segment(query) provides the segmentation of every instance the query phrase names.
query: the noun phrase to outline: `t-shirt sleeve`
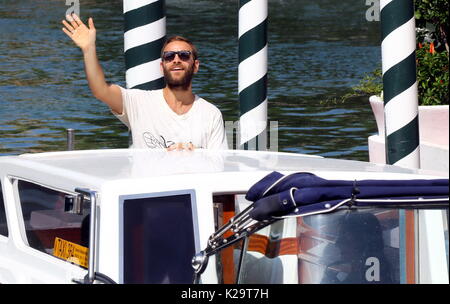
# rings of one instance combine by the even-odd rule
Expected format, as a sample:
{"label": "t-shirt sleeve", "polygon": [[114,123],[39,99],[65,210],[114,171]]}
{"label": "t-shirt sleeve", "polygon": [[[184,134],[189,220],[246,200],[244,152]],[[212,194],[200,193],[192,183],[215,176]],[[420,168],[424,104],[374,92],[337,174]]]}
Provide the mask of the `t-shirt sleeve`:
{"label": "t-shirt sleeve", "polygon": [[120,114],[112,110],[111,111],[117,118],[129,128],[131,128],[132,123],[136,120],[136,116],[138,112],[136,110],[136,105],[143,96],[142,96],[144,92],[140,90],[134,89],[126,89],[119,86],[122,94],[123,108],[123,112]]}
{"label": "t-shirt sleeve", "polygon": [[128,93],[129,90],[121,87],[119,85],[120,91],[122,94],[122,104],[123,108],[122,110],[122,114],[120,114],[116,112],[111,109],[111,112],[125,125],[129,128],[131,128],[130,123],[130,119],[128,118],[128,114],[129,110],[128,109],[129,105],[129,101],[131,98]]}
{"label": "t-shirt sleeve", "polygon": [[225,131],[224,124],[221,112],[217,108],[217,110],[214,116],[213,122],[213,126],[211,132],[210,137],[207,144],[207,149],[221,149],[225,150],[229,149]]}

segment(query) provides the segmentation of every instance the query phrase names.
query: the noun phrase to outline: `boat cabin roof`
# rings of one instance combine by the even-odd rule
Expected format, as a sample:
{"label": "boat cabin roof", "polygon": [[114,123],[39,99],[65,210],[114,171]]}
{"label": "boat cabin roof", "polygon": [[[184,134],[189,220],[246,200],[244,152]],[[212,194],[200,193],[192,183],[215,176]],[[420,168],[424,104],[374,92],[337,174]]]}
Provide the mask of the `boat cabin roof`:
{"label": "boat cabin roof", "polygon": [[44,172],[51,175],[55,178],[60,177],[72,180],[76,184],[84,184],[98,188],[105,182],[123,180],[152,179],[165,177],[195,175],[207,178],[212,175],[233,174],[237,173],[252,176],[256,173],[262,177],[266,174],[276,170],[283,173],[296,172],[311,172],[327,178],[336,179],[391,178],[402,178],[401,175],[406,174],[411,178],[411,173],[419,173],[418,170],[407,169],[395,166],[382,165],[358,161],[331,159],[308,155],[289,153],[235,150],[219,151],[215,150],[177,151],[168,152],[164,150],[132,149],[106,149],[102,150],[90,150],[40,153],[1,157],[0,165],[8,174],[33,180]]}

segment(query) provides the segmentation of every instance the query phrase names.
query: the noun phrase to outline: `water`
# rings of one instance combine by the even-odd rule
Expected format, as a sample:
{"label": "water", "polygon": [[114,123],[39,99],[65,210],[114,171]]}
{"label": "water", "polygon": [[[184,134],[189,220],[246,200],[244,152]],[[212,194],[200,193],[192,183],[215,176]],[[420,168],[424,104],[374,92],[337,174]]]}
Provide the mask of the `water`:
{"label": "water", "polygon": [[[363,160],[368,160],[367,137],[376,132],[376,125],[367,98],[355,98],[344,103],[328,103],[323,101],[344,95],[352,85],[356,85],[364,74],[379,66],[381,61],[379,23],[366,21],[365,13],[368,8],[363,0],[304,0],[269,0],[269,120],[279,122],[279,151],[314,154],[329,157]],[[65,0],[0,0],[0,155],[47,151],[60,151],[66,148],[66,128],[76,129],[76,149],[124,148],[128,146],[128,130],[110,112],[106,106],[91,96],[85,78],[81,52],[61,30],[61,21],[68,7]],[[238,0],[167,0],[167,35],[179,34],[192,39],[199,49],[201,62],[200,71],[194,80],[194,91],[220,108],[226,121],[237,121],[239,117],[237,67],[237,14]],[[123,53],[123,30],[122,1],[92,0],[81,0],[80,12],[83,20],[92,15],[97,29],[97,51],[108,81],[125,86],[125,71]]]}

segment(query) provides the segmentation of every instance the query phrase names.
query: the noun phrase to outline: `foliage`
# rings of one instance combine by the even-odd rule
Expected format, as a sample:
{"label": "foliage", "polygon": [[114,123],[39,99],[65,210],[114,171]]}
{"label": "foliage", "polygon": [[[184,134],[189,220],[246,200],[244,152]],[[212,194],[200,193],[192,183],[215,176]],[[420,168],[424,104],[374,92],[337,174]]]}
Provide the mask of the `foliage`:
{"label": "foliage", "polygon": [[351,88],[351,92],[347,93],[342,98],[342,102],[352,97],[363,96],[380,95],[382,91],[383,87],[382,80],[382,71],[380,67],[369,73],[365,74],[364,78],[360,81],[358,85]]}
{"label": "foliage", "polygon": [[417,63],[417,77],[419,85],[419,103],[422,105],[430,105],[449,104],[449,47],[447,39],[449,35],[449,25],[448,20],[449,4],[448,0],[415,0],[415,15],[416,21],[418,49],[416,53]]}
{"label": "foliage", "polygon": [[417,59],[417,78],[419,86],[418,90],[419,92],[419,103],[422,105],[432,105],[449,104],[449,69],[448,52],[446,51],[440,52],[432,51],[433,43],[426,45],[416,51]]}
{"label": "foliage", "polygon": [[416,28],[419,28],[417,37],[419,43],[430,42],[428,43],[434,42],[437,52],[449,51],[447,38],[449,34],[449,25],[448,20],[449,4],[448,0],[415,0],[415,10]]}

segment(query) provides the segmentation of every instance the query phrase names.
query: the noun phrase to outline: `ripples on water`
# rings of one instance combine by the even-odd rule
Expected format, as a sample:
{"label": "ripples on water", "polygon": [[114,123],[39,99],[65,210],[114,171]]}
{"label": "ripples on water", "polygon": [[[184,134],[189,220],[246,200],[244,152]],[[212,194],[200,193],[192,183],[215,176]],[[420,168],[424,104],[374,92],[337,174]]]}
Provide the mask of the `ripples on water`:
{"label": "ripples on water", "polygon": [[[379,24],[367,22],[364,17],[367,7],[364,0],[316,0],[312,1],[284,0],[269,0],[269,120],[279,122],[279,151],[314,154],[330,157],[367,160],[367,137],[377,131],[367,98],[356,98],[343,104],[324,103],[326,99],[341,96],[361,79],[362,75],[380,65]],[[2,0],[0,11],[0,155],[59,150],[65,150],[65,129],[76,128],[76,149],[119,148],[128,147],[128,131],[112,114],[107,107],[92,97],[85,79],[81,53],[61,30],[61,21],[69,7],[65,5],[65,0]],[[195,92],[218,106],[227,121],[237,121],[239,111],[237,89],[237,0],[167,0],[167,35],[180,34],[191,38],[200,49],[201,69],[193,83]],[[97,47],[100,60],[109,81],[125,86],[124,74],[122,1],[82,0],[80,12],[83,20],[93,15],[97,31]]]}

